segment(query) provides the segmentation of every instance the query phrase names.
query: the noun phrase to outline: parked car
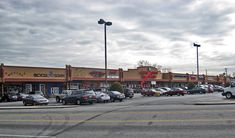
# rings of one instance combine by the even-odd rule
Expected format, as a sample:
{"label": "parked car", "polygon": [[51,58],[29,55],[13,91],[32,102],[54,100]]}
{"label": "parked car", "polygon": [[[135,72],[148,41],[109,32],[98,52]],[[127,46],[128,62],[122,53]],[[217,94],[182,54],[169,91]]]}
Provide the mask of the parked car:
{"label": "parked car", "polygon": [[28,94],[24,93],[17,93],[18,99],[18,101],[21,101],[28,96],[30,96]]}
{"label": "parked car", "polygon": [[235,97],[235,83],[233,83],[228,87],[224,88],[224,93],[223,91],[222,96],[224,96],[228,99],[232,99],[231,98]]}
{"label": "parked car", "polygon": [[129,97],[129,98],[133,98],[134,96],[134,90],[130,88],[126,88],[125,90],[124,88],[124,94],[126,98]]}
{"label": "parked car", "polygon": [[56,99],[57,104],[58,103],[62,101],[61,98],[62,100],[64,96],[69,95],[72,93],[72,90],[63,90],[62,93],[56,94],[54,95]]}
{"label": "parked car", "polygon": [[141,94],[141,95],[146,96],[160,96],[161,95],[161,91],[156,91],[158,90],[151,88],[153,89],[143,89],[142,93]]}
{"label": "parked car", "polygon": [[92,89],[95,91],[99,91],[104,92],[108,91],[108,88],[106,87],[99,87],[101,88]]}
{"label": "parked car", "polygon": [[67,105],[65,104],[71,103],[80,105],[79,104],[85,103],[94,104],[92,103],[96,102],[96,96],[94,91],[92,90],[73,90],[71,94],[69,95],[65,95],[62,99],[62,104]]}
{"label": "parked car", "polygon": [[142,88],[135,88],[133,89],[134,93],[141,93],[142,92]]}
{"label": "parked car", "polygon": [[36,95],[38,95],[45,96],[43,92],[41,91],[31,91],[33,92],[29,92],[29,94]]}
{"label": "parked car", "polygon": [[210,84],[203,84],[195,87],[198,87],[205,90],[207,94],[208,93],[213,93],[214,91],[214,86]]}
{"label": "parked car", "polygon": [[95,91],[97,102],[105,102],[103,103],[108,102],[110,101],[110,96],[107,94],[103,92],[97,91],[96,93]]}
{"label": "parked car", "polygon": [[161,88],[155,88],[157,89],[155,90],[160,92],[160,95],[165,95],[165,91],[166,92],[168,91]]}
{"label": "parked car", "polygon": [[18,100],[18,96],[17,93],[4,93],[3,98],[2,96],[2,101],[9,102],[13,101],[17,101]]}
{"label": "parked car", "polygon": [[214,85],[214,91],[220,92],[224,92],[224,87],[218,85]]}
{"label": "parked car", "polygon": [[121,102],[122,102],[125,97],[125,95],[124,94],[117,91],[108,91],[108,95],[110,96],[110,100],[111,102],[115,102],[117,100]]}
{"label": "parked car", "polygon": [[23,103],[25,106],[30,105],[48,105],[49,101],[49,100],[42,96],[37,94],[33,95],[30,95],[23,99]]}
{"label": "parked car", "polygon": [[198,94],[196,93],[200,94],[198,93],[202,94],[205,94],[206,92],[206,90],[200,87],[195,87],[192,89],[187,90],[187,93],[190,94]]}
{"label": "parked car", "polygon": [[164,93],[164,95],[168,96],[169,94],[169,96],[176,95],[181,96],[179,95],[185,96],[183,95],[187,94],[187,91],[186,91],[181,88],[172,88],[171,90]]}
{"label": "parked car", "polygon": [[163,89],[167,91],[170,91],[172,89],[168,87],[161,87],[159,88]]}

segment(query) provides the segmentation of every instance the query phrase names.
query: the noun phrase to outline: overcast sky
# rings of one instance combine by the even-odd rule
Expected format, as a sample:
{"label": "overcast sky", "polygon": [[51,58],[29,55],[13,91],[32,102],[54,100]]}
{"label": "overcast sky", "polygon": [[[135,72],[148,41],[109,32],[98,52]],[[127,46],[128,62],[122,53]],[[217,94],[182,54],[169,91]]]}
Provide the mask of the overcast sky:
{"label": "overcast sky", "polygon": [[93,67],[104,68],[104,27],[96,22],[101,18],[114,24],[111,26],[107,27],[108,65],[109,68],[135,68],[139,60],[146,60],[152,63],[172,68],[172,72],[187,73],[196,73],[196,48],[192,46],[194,42],[200,44],[199,55],[200,73],[204,75],[207,68],[208,74],[215,75],[223,73],[226,67],[229,74],[235,71],[235,48],[234,44],[235,32],[235,1],[231,0],[127,0],[0,0],[0,61],[6,65],[36,66],[55,67],[63,67],[67,64],[77,67]]}

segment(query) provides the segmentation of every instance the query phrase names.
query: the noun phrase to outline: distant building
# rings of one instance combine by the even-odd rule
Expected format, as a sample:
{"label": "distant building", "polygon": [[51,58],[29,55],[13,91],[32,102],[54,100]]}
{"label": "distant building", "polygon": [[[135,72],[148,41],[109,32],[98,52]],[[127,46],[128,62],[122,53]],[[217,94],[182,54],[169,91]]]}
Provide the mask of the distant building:
{"label": "distant building", "polygon": [[[50,96],[54,94],[59,93],[65,89],[72,89],[91,88],[95,89],[100,88],[105,86],[105,70],[100,68],[73,67],[67,64],[65,68],[39,67],[11,66],[6,66],[3,64],[1,64],[0,71],[0,96],[4,93],[15,92],[19,92],[28,93],[34,91],[42,91],[45,95]],[[140,87],[155,87],[166,86],[170,87],[179,86],[185,86],[189,83],[197,83],[198,81],[196,75],[192,74],[184,73],[186,74],[169,72],[167,73],[163,73],[154,67],[149,66],[137,67],[139,68],[125,70],[121,69],[107,69],[107,77],[108,85],[114,82],[121,82],[124,86],[133,88]],[[217,84],[223,85],[232,81],[234,81],[234,78],[226,77],[224,75],[214,76],[200,75],[198,80],[202,83]]]}

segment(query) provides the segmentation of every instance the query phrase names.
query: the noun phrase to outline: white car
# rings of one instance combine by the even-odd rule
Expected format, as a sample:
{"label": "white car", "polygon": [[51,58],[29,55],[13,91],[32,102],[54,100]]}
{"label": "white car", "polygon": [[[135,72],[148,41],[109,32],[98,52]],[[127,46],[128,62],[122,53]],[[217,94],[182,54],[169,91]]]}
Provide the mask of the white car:
{"label": "white car", "polygon": [[160,95],[164,95],[165,93],[166,91],[167,93],[167,90],[160,88],[156,88],[157,91],[160,91]]}
{"label": "white car", "polygon": [[96,96],[97,102],[109,102],[110,100],[110,96],[108,94],[101,92],[95,92]]}
{"label": "white car", "polygon": [[224,88],[224,93],[223,91],[222,96],[224,96],[228,99],[232,99],[230,98],[235,97],[235,83],[233,83],[228,87]]}

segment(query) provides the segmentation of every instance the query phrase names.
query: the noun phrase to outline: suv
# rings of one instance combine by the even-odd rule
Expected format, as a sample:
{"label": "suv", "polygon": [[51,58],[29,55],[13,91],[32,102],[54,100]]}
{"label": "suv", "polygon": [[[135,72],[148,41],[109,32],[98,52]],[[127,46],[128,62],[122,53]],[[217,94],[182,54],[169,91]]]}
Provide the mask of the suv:
{"label": "suv", "polygon": [[62,99],[62,104],[65,105],[69,103],[80,104],[85,103],[94,104],[92,103],[96,102],[96,96],[93,90],[75,90],[69,95],[65,95]]}
{"label": "suv", "polygon": [[55,94],[56,101],[57,103],[61,102],[61,100],[64,96],[69,95],[72,93],[72,90],[63,90],[62,93],[58,94]]}
{"label": "suv", "polygon": [[124,89],[125,98],[126,97],[133,98],[134,96],[134,90],[129,88],[128,88]]}
{"label": "suv", "polygon": [[235,96],[235,83],[232,83],[229,87],[225,88],[224,89],[224,93],[223,91],[222,96],[224,96],[228,99],[230,99]]}

